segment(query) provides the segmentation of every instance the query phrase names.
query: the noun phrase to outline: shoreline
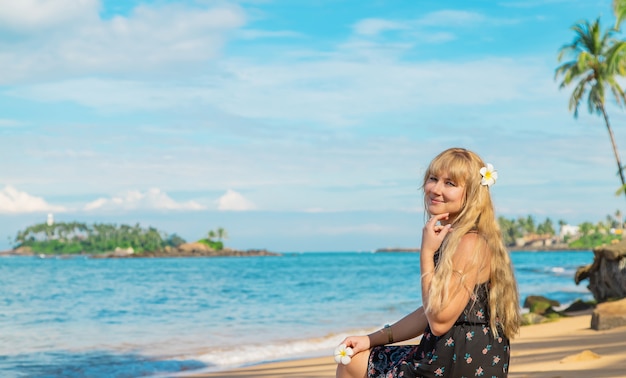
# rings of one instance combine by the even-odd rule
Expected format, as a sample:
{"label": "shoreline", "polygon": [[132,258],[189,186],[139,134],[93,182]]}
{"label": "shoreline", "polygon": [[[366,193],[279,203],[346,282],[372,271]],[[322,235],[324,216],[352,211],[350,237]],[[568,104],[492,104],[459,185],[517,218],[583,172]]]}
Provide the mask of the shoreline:
{"label": "shoreline", "polygon": [[21,252],[14,250],[0,251],[0,257],[5,256],[44,258],[50,258],[64,259],[79,258],[104,259],[125,259],[148,258],[176,258],[199,257],[278,257],[283,256],[283,254],[269,251],[264,249],[236,250],[228,248],[221,250],[199,250],[177,251],[165,251],[138,253],[131,253],[115,251],[109,252],[81,253],[68,253],[64,254],[54,253],[38,253],[33,251],[25,252]]}
{"label": "shoreline", "polygon": [[[590,328],[591,315],[585,314],[562,318],[554,322],[525,326],[521,328],[520,333],[511,343],[512,352],[510,365],[509,378],[555,378],[559,377],[578,378],[612,378],[623,377],[626,370],[626,326],[603,331],[595,331]],[[336,364],[329,350],[328,356],[304,358],[282,361],[266,362],[244,367],[214,372],[189,372],[179,376],[201,378],[252,377],[277,378],[299,377],[306,378],[330,378],[335,376]]]}
{"label": "shoreline", "polygon": [[[593,251],[593,248],[575,248],[564,246],[534,247],[507,247],[507,249],[510,253],[519,252],[588,252]],[[381,248],[374,250],[374,253],[419,253],[421,249],[417,248]]]}

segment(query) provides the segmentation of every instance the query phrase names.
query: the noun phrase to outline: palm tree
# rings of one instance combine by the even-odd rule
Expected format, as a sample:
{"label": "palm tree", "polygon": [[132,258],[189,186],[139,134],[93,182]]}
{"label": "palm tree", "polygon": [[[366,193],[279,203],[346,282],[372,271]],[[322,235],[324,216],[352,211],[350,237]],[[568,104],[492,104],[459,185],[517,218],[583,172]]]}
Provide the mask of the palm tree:
{"label": "palm tree", "polygon": [[579,225],[579,229],[581,233],[583,236],[587,236],[593,230],[594,226],[592,223],[588,222],[584,222]]}
{"label": "palm tree", "polygon": [[536,232],[536,228],[534,218],[530,215],[528,215],[526,219],[522,217],[518,218],[518,222],[519,222],[525,234],[533,234]]}
{"label": "palm tree", "polygon": [[574,117],[577,118],[579,105],[586,95],[589,112],[599,114],[603,116],[609,135],[618,168],[618,173],[621,179],[622,187],[626,186],[623,169],[605,105],[605,91],[610,90],[616,100],[618,106],[623,107],[626,103],[626,97],[624,91],[616,80],[617,76],[623,76],[626,72],[625,54],[626,48],[626,42],[618,40],[612,37],[614,30],[602,31],[599,18],[595,22],[591,23],[584,21],[573,26],[572,29],[575,33],[575,37],[572,43],[564,46],[559,51],[558,59],[559,63],[568,56],[573,58],[557,67],[555,77],[563,77],[559,88],[564,88],[575,82],[575,86],[569,101],[569,110],[574,112]]}
{"label": "palm tree", "polygon": [[206,238],[210,241],[214,238],[216,237],[216,232],[214,230],[210,230],[207,235],[208,237]]}
{"label": "palm tree", "polygon": [[620,27],[622,22],[626,19],[626,0],[614,0],[613,3],[613,10],[616,18],[615,29],[619,30]]}
{"label": "palm tree", "polygon": [[222,239],[227,239],[228,237],[228,235],[225,229],[220,227],[220,228],[217,229],[216,234],[217,237],[219,241],[222,241]]}

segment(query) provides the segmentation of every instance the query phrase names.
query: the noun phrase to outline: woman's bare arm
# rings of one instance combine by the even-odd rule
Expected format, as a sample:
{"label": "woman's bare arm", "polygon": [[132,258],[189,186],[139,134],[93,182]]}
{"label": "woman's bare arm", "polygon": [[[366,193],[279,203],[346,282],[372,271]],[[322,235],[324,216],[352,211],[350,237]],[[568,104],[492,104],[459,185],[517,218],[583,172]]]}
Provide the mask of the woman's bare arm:
{"label": "woman's bare arm", "polygon": [[[453,272],[447,286],[449,301],[441,310],[435,313],[431,312],[425,312],[433,334],[437,335],[441,335],[448,331],[453,325],[461,314],[470,299],[474,288],[477,284],[488,280],[489,276],[488,261],[488,253],[486,244],[482,238],[473,232],[463,237],[453,256]],[[424,303],[427,303],[430,284],[432,280],[432,274],[428,274],[422,277],[423,296],[427,297]],[[483,262],[483,264],[476,264],[477,260]],[[474,256],[477,252],[480,256]]]}
{"label": "woman's bare arm", "polygon": [[[392,335],[394,343],[408,340],[417,337],[423,333],[428,323],[424,311],[423,307],[419,307],[419,308],[390,326],[391,335]],[[389,336],[386,329],[382,329],[369,335],[368,335],[371,347],[390,343],[389,342]]]}

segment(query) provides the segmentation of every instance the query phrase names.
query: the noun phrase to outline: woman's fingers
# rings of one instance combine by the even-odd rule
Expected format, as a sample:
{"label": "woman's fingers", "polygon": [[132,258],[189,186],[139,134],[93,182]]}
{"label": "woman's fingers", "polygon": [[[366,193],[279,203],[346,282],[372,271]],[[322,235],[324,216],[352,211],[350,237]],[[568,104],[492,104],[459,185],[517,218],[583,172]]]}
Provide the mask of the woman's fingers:
{"label": "woman's fingers", "polygon": [[438,249],[446,236],[452,229],[450,224],[443,225],[439,222],[449,218],[449,213],[440,214],[434,215],[427,221],[423,231],[422,242],[422,251],[433,252]]}
{"label": "woman's fingers", "polygon": [[444,213],[440,214],[434,215],[429,219],[429,222],[432,222],[432,224],[436,224],[442,220],[444,220],[448,218],[449,217],[449,213]]}
{"label": "woman's fingers", "polygon": [[441,228],[438,232],[438,236],[443,240],[445,237],[451,230],[452,229],[451,224],[447,224],[447,225],[441,227]]}
{"label": "woman's fingers", "polygon": [[370,348],[369,337],[365,336],[351,336],[343,340],[339,345],[343,344],[351,348],[355,354],[359,353]]}

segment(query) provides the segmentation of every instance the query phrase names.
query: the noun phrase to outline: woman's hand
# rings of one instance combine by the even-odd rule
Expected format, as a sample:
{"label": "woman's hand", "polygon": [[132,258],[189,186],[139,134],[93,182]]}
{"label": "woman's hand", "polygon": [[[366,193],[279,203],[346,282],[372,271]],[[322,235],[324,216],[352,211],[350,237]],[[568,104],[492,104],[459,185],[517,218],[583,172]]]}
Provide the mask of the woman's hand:
{"label": "woman's hand", "polygon": [[371,346],[370,343],[370,338],[367,336],[350,336],[345,339],[339,344],[344,344],[348,347],[351,347],[354,353],[357,354],[363,351],[369,350]]}
{"label": "woman's hand", "polygon": [[444,214],[433,215],[426,223],[423,229],[422,238],[421,253],[424,254],[433,255],[438,250],[447,234],[451,231],[451,224],[442,225],[438,223],[443,220],[447,220],[449,216],[449,213],[442,213]]}

